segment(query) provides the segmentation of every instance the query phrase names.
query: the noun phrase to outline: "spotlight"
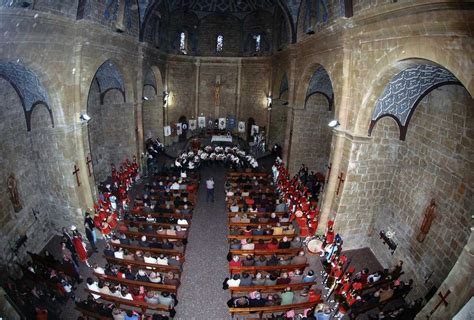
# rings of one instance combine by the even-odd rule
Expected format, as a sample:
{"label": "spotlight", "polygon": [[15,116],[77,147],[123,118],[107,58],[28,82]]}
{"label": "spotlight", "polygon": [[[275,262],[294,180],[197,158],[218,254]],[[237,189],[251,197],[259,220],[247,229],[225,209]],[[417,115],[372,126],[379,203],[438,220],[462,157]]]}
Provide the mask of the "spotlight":
{"label": "spotlight", "polygon": [[80,122],[82,123],[86,123],[90,121],[91,119],[91,117],[89,115],[85,114],[80,114]]}
{"label": "spotlight", "polygon": [[272,98],[273,97],[269,96],[267,98],[267,109],[270,110],[272,109]]}
{"label": "spotlight", "polygon": [[338,120],[333,120],[329,122],[328,126],[332,128],[336,128],[340,126],[340,124]]}
{"label": "spotlight", "polygon": [[166,108],[167,106],[169,94],[167,91],[163,91],[163,107]]}
{"label": "spotlight", "polygon": [[143,100],[146,101],[150,100],[149,99],[148,97],[144,96],[143,95]]}

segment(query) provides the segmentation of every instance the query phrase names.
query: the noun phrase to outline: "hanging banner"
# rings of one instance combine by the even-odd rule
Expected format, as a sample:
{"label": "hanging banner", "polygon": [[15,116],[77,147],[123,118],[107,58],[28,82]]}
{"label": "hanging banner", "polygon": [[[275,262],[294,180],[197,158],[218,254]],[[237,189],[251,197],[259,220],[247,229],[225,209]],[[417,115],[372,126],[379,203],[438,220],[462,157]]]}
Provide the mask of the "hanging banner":
{"label": "hanging banner", "polygon": [[226,119],[224,118],[219,118],[218,127],[221,131],[222,130],[226,129]]}
{"label": "hanging banner", "polygon": [[238,132],[241,133],[245,133],[245,121],[239,121],[238,128]]}
{"label": "hanging banner", "polygon": [[171,135],[171,127],[169,126],[165,126],[164,129],[164,136],[167,137]]}
{"label": "hanging banner", "polygon": [[253,136],[258,134],[259,132],[259,126],[255,125],[252,125],[251,130],[251,135]]}
{"label": "hanging banner", "polygon": [[236,120],[235,117],[231,116],[228,116],[226,120],[227,129],[231,131],[235,128],[236,124]]}
{"label": "hanging banner", "polygon": [[201,128],[205,128],[206,126],[206,117],[202,116],[198,117],[198,127]]}
{"label": "hanging banner", "polygon": [[182,125],[184,124],[180,123],[177,123],[176,126],[176,133],[177,135],[181,135],[183,133],[182,130]]}
{"label": "hanging banner", "polygon": [[210,118],[208,118],[207,121],[207,129],[214,129],[215,125],[214,122],[215,121]]}
{"label": "hanging banner", "polygon": [[196,130],[197,122],[194,118],[193,120],[189,120],[189,130],[193,131]]}

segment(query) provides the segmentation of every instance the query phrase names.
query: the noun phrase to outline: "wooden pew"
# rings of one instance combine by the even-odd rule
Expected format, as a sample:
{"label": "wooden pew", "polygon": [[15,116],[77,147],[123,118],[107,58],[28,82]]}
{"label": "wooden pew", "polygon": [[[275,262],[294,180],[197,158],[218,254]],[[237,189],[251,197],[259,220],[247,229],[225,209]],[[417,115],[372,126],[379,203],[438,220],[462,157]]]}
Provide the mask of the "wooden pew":
{"label": "wooden pew", "polygon": [[[256,228],[259,226],[260,226],[264,227],[269,225],[271,226],[275,226],[279,223],[282,226],[287,226],[291,224],[291,222],[287,221],[289,222],[268,222],[264,223],[236,222],[229,222],[228,225],[229,229],[233,227],[237,228],[241,228],[245,229],[248,226],[255,228]],[[231,216],[229,219],[232,218]]]}
{"label": "wooden pew", "polygon": [[264,177],[268,177],[270,174],[266,172],[237,172],[233,171],[235,172],[229,172],[227,175],[230,177],[251,177],[255,176],[260,177],[260,176]]}
{"label": "wooden pew", "polygon": [[172,285],[160,284],[149,282],[145,282],[134,280],[130,280],[101,274],[94,272],[93,274],[98,278],[103,280],[110,281],[126,285],[130,287],[137,288],[142,286],[150,290],[157,291],[167,291],[171,293],[176,293],[179,286]]}
{"label": "wooden pew", "polygon": [[153,270],[159,272],[166,273],[170,271],[176,274],[180,275],[181,271],[181,267],[179,266],[160,265],[156,264],[151,264],[140,261],[132,260],[128,260],[118,259],[111,257],[105,256],[104,254],[104,258],[108,261],[106,262],[113,264],[126,266],[130,265],[134,267],[141,268],[148,270]]}
{"label": "wooden pew", "polygon": [[106,301],[113,303],[116,307],[120,307],[121,305],[125,305],[133,307],[140,309],[143,314],[145,314],[147,310],[151,309],[152,310],[157,310],[169,312],[170,308],[168,306],[157,304],[149,304],[145,302],[133,300],[128,300],[105,294],[85,288],[84,290],[89,293],[100,295],[100,299]]}
{"label": "wooden pew", "polygon": [[153,217],[176,218],[175,219],[183,218],[189,221],[191,221],[192,217],[192,214],[174,213],[169,213],[153,212],[139,211],[135,212],[130,210],[129,214],[136,216],[141,216],[145,217],[149,215],[149,214]]}
{"label": "wooden pew", "polygon": [[127,226],[133,225],[138,226],[151,226],[155,228],[163,227],[164,229],[168,229],[173,228],[176,226],[180,226],[185,228],[189,228],[191,225],[191,221],[188,221],[188,225],[180,225],[176,223],[161,223],[153,222],[141,221],[123,220],[122,223]]}
{"label": "wooden pew", "polygon": [[187,235],[185,236],[172,235],[153,233],[134,232],[132,231],[123,231],[122,233],[126,235],[127,237],[132,238],[142,238],[140,237],[145,236],[149,239],[155,238],[160,239],[164,239],[180,241],[187,240]]}
{"label": "wooden pew", "polygon": [[253,266],[247,267],[243,266],[239,267],[230,267],[229,265],[229,270],[231,274],[239,273],[243,273],[245,272],[251,274],[255,274],[261,271],[270,273],[273,271],[293,271],[297,269],[303,271],[310,265],[307,263],[305,264],[293,264],[287,265],[265,266]]}
{"label": "wooden pew", "polygon": [[75,279],[75,274],[70,272],[69,271],[68,269],[64,268],[64,266],[58,263],[56,263],[52,262],[37,254],[27,251],[28,254],[34,262],[50,268],[57,271],[58,272],[62,272],[67,275]]}
{"label": "wooden pew", "polygon": [[[266,215],[270,216],[273,212],[244,212],[241,211],[237,212],[233,212],[229,211],[227,212],[229,219],[237,215],[241,216],[245,214],[245,215],[250,216],[254,215],[258,217],[258,216],[262,216]],[[275,213],[277,217],[285,215],[285,214],[289,212],[274,212]]]}
{"label": "wooden pew", "polygon": [[262,256],[270,256],[274,254],[281,256],[282,255],[290,255],[295,256],[303,249],[299,248],[289,248],[291,249],[287,249],[265,250],[241,250],[231,249],[230,252],[233,255],[245,256],[249,255]]}
{"label": "wooden pew", "polygon": [[81,306],[75,305],[75,309],[79,312],[87,319],[105,320],[111,320],[114,318],[111,316],[109,317],[102,315],[99,314],[80,307]]}
{"label": "wooden pew", "polygon": [[[127,249],[130,253],[134,253],[137,251],[141,251],[145,253],[148,252],[157,255],[163,254],[169,256],[179,256],[182,261],[184,261],[184,253],[178,250],[170,249],[151,248],[147,247],[143,247],[135,245],[132,245],[118,244],[110,242],[110,245],[115,248],[120,248]],[[117,260],[121,260],[123,259],[119,259]],[[124,261],[128,261],[130,260],[126,260]]]}
{"label": "wooden pew", "polygon": [[231,295],[235,293],[240,293],[258,291],[267,293],[270,292],[279,292],[284,290],[285,288],[290,287],[292,291],[299,290],[318,284],[315,280],[314,282],[310,282],[302,283],[304,282],[297,283],[283,284],[267,286],[263,285],[255,286],[245,286],[233,287],[229,287],[229,291],[231,292]]}
{"label": "wooden pew", "polygon": [[296,310],[313,308],[315,306],[320,302],[317,301],[315,302],[308,302],[292,304],[288,305],[276,306],[256,307],[248,308],[229,308],[229,311],[232,317],[237,314],[237,315],[254,313],[258,313],[260,318],[261,319],[265,313],[269,313],[284,312],[296,309]]}
{"label": "wooden pew", "polygon": [[282,239],[287,236],[290,241],[293,238],[299,236],[295,233],[291,234],[273,235],[255,235],[257,236],[252,235],[248,236],[244,235],[228,235],[227,237],[229,241],[236,239],[240,240],[245,239],[252,239],[252,241],[257,242],[259,241],[257,240],[271,241],[273,238],[278,239]]}

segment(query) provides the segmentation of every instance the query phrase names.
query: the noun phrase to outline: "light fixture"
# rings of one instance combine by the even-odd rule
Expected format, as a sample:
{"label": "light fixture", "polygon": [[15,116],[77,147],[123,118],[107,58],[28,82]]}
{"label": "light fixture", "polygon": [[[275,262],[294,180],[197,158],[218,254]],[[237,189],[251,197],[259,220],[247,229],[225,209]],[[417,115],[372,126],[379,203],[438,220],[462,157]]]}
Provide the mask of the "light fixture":
{"label": "light fixture", "polygon": [[267,98],[267,109],[270,110],[272,109],[272,98],[273,97],[269,96]]}
{"label": "light fixture", "polygon": [[338,120],[333,120],[329,122],[328,126],[332,128],[336,128],[340,126],[340,124]]}
{"label": "light fixture", "polygon": [[90,121],[91,119],[92,118],[88,115],[84,113],[85,114],[80,114],[80,122],[82,123],[86,123]]}
{"label": "light fixture", "polygon": [[146,101],[150,100],[149,99],[148,97],[144,96],[143,95],[143,100]]}
{"label": "light fixture", "polygon": [[166,108],[167,106],[169,94],[167,91],[163,91],[163,107]]}

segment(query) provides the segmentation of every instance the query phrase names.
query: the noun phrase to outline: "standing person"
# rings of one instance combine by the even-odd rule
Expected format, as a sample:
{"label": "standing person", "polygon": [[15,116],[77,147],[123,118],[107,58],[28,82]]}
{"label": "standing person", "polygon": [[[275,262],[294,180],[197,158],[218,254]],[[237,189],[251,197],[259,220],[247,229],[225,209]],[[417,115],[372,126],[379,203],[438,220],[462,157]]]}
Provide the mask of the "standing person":
{"label": "standing person", "polygon": [[86,263],[86,264],[89,268],[91,266],[88,261],[88,256],[87,252],[86,247],[82,240],[82,237],[77,230],[76,226],[72,226],[71,228],[73,232],[73,236],[72,241],[74,245],[76,251],[80,260]]}
{"label": "standing person", "polygon": [[71,235],[68,232],[67,228],[63,226],[62,231],[63,241],[61,242],[64,242],[66,247],[71,253],[71,257],[74,262],[77,266],[79,265],[78,260],[77,254],[75,248],[73,244]]}
{"label": "standing person", "polygon": [[206,179],[207,197],[206,202],[209,202],[209,199],[211,199],[211,202],[214,202],[214,181],[212,177],[210,177],[207,181]]}
{"label": "standing person", "polygon": [[85,217],[84,225],[86,234],[86,236],[94,252],[98,252],[96,245],[96,236],[95,225],[93,220],[88,212],[86,212]]}

